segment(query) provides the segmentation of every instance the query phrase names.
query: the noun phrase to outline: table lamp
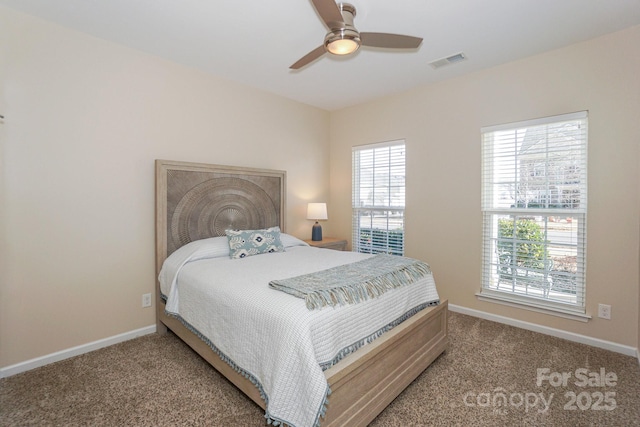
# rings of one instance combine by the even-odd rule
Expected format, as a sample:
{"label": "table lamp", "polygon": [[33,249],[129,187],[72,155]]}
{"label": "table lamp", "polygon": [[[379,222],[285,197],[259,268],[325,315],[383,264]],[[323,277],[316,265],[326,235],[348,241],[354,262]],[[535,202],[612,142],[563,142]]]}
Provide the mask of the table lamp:
{"label": "table lamp", "polygon": [[322,241],[322,229],[318,221],[321,220],[326,220],[328,219],[326,203],[309,203],[307,211],[307,219],[315,220],[316,221],[312,229],[312,241]]}

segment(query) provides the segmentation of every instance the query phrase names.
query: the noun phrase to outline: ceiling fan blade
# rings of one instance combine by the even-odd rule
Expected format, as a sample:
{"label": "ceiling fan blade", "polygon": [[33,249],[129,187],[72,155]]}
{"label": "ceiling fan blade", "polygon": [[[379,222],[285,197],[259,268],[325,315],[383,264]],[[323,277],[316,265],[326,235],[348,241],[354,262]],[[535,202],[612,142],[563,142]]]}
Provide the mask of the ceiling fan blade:
{"label": "ceiling fan blade", "polygon": [[423,39],[418,37],[386,33],[364,32],[360,32],[360,37],[362,45],[365,46],[385,48],[407,48],[405,49],[417,48],[421,43]]}
{"label": "ceiling fan blade", "polygon": [[342,15],[340,9],[334,0],[311,0],[316,10],[324,22],[326,26],[330,29],[340,28],[340,27],[344,26],[343,22],[344,20]]}
{"label": "ceiling fan blade", "polygon": [[293,69],[298,69],[312,62],[322,56],[326,52],[324,46],[325,45],[321,45],[304,56],[295,63],[288,68]]}

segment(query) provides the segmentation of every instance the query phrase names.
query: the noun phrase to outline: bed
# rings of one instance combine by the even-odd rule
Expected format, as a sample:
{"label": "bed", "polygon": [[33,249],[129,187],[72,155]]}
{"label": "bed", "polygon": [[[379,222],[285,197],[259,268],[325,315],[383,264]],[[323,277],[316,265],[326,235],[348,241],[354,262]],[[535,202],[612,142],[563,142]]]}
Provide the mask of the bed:
{"label": "bed", "polygon": [[[189,248],[204,245],[219,245],[227,229],[251,230],[278,227],[287,246],[287,256],[308,257],[309,251],[317,251],[314,257],[332,265],[343,262],[337,260],[340,255],[354,258],[362,254],[340,252],[310,247],[285,233],[286,172],[282,171],[156,160],[156,273],[159,278],[168,257],[172,260]],[[344,352],[321,372],[322,380],[331,394],[327,402],[323,402],[314,421],[322,426],[367,425],[403,390],[447,348],[447,301],[440,301],[439,305],[421,309],[357,350]],[[197,327],[184,319],[171,313],[173,301],[167,301],[168,287],[163,293],[159,279],[157,286],[157,329],[160,334],[171,330],[249,397],[266,411],[267,419],[276,424],[295,424],[277,414],[270,414],[268,405],[265,401],[265,389],[251,372],[238,365]],[[218,269],[223,265],[232,264],[225,257],[188,264],[195,269]],[[253,256],[250,263],[259,263],[278,259],[282,254]],[[396,297],[390,292],[375,300]],[[383,303],[367,301],[356,306]],[[186,305],[189,300],[186,294],[182,298]],[[285,295],[277,298],[292,298]]]}

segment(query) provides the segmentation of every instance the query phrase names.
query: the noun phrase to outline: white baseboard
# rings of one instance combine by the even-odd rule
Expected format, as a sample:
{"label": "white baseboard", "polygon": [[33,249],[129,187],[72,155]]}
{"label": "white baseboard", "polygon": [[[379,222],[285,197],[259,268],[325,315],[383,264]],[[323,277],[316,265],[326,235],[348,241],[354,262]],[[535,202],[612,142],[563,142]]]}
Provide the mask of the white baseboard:
{"label": "white baseboard", "polygon": [[52,363],[63,360],[122,342],[156,332],[156,325],[149,326],[106,338],[64,350],[16,364],[5,367],[0,369],[0,378],[4,378],[46,365]]}
{"label": "white baseboard", "polygon": [[[640,351],[632,347],[552,328],[510,318],[464,307],[449,303],[448,307],[451,311],[524,329],[600,348],[635,357],[640,361]],[[59,361],[142,336],[156,332],[156,324],[146,327],[64,350],[6,367],[0,369],[0,378],[4,378]]]}
{"label": "white baseboard", "polygon": [[456,305],[449,303],[449,310],[455,312],[492,321],[556,337],[612,351],[634,357],[638,358],[640,364],[640,354],[636,348],[615,343],[570,332],[527,322],[507,317],[489,313]]}

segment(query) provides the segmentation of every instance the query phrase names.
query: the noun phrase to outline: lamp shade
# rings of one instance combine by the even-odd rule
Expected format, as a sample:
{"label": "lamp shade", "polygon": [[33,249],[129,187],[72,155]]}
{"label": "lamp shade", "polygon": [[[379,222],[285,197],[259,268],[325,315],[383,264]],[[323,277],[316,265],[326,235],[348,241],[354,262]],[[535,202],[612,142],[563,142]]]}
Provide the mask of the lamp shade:
{"label": "lamp shade", "polygon": [[326,203],[309,203],[307,211],[307,219],[316,220],[326,220],[328,219]]}

